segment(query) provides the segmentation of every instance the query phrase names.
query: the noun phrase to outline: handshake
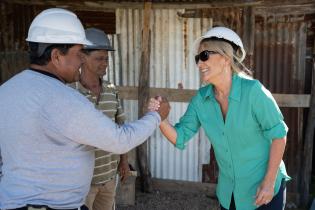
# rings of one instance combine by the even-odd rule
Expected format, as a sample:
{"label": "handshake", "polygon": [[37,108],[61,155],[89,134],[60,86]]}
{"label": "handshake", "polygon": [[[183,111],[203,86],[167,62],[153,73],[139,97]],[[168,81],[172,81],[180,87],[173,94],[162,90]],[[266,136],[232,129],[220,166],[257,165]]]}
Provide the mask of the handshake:
{"label": "handshake", "polygon": [[171,108],[169,103],[167,99],[165,97],[159,96],[155,96],[154,98],[150,98],[149,102],[147,107],[148,111],[156,111],[158,112],[160,116],[162,121],[166,119],[168,116]]}

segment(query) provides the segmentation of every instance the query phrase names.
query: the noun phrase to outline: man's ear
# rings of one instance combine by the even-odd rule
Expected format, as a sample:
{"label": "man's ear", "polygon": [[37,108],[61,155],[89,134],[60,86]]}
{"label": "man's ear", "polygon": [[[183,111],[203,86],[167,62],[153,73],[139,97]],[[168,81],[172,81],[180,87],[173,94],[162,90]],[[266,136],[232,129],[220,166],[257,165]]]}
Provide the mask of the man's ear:
{"label": "man's ear", "polygon": [[53,50],[52,48],[51,55],[51,62],[56,66],[58,66],[60,63],[60,58],[61,54],[59,50],[55,48]]}

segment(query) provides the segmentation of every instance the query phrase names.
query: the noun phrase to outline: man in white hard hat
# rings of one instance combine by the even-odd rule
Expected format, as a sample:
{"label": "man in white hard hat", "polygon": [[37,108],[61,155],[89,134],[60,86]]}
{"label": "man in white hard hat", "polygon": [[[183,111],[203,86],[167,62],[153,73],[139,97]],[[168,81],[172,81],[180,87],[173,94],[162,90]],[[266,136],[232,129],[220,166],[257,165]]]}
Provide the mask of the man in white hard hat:
{"label": "man in white hard hat", "polygon": [[0,183],[0,209],[85,209],[84,201],[89,189],[93,172],[94,154],[94,147],[119,154],[124,153],[145,141],[169,112],[169,108],[167,104],[162,105],[163,112],[149,112],[141,119],[132,123],[119,126],[101,112],[94,108],[93,104],[80,93],[65,84],[79,79],[79,69],[82,63],[81,58],[82,45],[90,44],[86,39],[84,30],[81,23],[75,14],[67,10],[54,8],[45,10],[34,19],[30,27],[27,40],[30,46],[30,68],[26,69],[9,80],[0,87],[0,152],[2,160]]}
{"label": "man in white hard hat", "polygon": [[[115,86],[108,81],[104,80],[103,77],[106,73],[108,68],[109,52],[114,50],[106,34],[101,30],[94,28],[89,28],[85,30],[86,38],[93,44],[89,45],[85,45],[82,53],[83,63],[81,70],[80,83],[76,83],[76,88],[90,100],[94,104],[96,108],[102,112],[118,124],[123,124],[125,120],[125,117],[121,103]],[[118,155],[99,149],[95,149],[95,163],[93,177],[90,190],[86,200],[86,204],[89,209],[98,210],[111,210],[115,208],[114,199],[115,201],[117,167],[123,181],[128,176],[129,168],[127,157],[127,154]]]}

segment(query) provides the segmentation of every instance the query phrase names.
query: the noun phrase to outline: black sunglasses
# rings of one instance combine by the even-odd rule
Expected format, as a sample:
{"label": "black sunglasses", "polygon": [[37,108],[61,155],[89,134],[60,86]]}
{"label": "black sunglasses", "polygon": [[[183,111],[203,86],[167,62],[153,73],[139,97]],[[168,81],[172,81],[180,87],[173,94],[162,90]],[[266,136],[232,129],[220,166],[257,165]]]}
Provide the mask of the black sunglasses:
{"label": "black sunglasses", "polygon": [[203,61],[203,62],[208,60],[210,55],[214,54],[218,54],[218,52],[206,50],[199,53],[199,54],[195,56],[195,61],[197,65],[199,61],[199,60]]}

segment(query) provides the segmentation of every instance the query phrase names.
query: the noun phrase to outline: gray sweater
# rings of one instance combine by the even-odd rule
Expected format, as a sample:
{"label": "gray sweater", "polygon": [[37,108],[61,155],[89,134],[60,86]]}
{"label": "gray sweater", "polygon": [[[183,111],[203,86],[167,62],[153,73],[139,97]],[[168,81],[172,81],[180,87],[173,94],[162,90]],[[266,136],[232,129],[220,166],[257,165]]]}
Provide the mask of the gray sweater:
{"label": "gray sweater", "polygon": [[0,209],[9,209],[21,207],[27,204],[47,205],[52,208],[62,209],[67,208],[77,208],[82,205],[90,186],[94,163],[94,147],[107,151],[117,153],[124,153],[142,143],[150,136],[160,123],[160,116],[155,112],[149,112],[141,119],[131,123],[127,123],[122,126],[118,126],[96,109],[92,103],[77,91],[55,79],[37,72],[25,70],[0,86],[0,153],[2,160],[2,167],[0,162],[0,168],[2,172],[0,179]]}

